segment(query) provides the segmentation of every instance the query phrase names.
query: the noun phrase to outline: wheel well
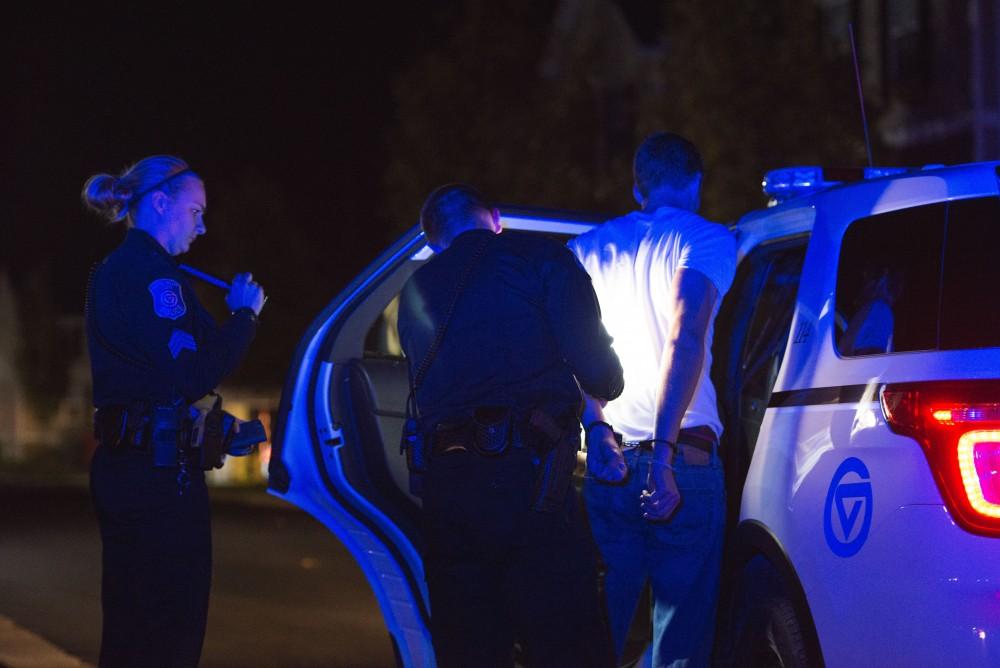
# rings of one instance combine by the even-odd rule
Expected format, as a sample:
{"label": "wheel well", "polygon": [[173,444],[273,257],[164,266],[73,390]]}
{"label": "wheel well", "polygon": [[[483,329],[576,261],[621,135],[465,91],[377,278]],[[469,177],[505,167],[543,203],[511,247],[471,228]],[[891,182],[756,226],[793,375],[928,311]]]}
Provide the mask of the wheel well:
{"label": "wheel well", "polygon": [[794,609],[801,628],[810,666],[825,666],[814,620],[803,588],[790,559],[778,540],[766,526],[756,520],[745,520],[739,524],[731,539],[731,549],[727,550],[728,557],[720,602],[719,624],[721,632],[718,637],[725,639],[730,636],[735,624],[735,608],[741,575],[752,564],[754,569],[766,568],[783,589]]}

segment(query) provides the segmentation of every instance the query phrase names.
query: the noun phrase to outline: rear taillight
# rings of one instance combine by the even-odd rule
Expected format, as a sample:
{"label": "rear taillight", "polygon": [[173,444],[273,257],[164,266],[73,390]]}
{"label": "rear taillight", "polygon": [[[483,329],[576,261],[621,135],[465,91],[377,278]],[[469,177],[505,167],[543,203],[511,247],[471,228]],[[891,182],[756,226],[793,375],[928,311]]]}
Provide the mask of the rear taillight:
{"label": "rear taillight", "polygon": [[981,380],[888,384],[881,389],[881,403],[886,422],[893,431],[916,439],[922,447],[945,502],[954,520],[966,530],[977,534],[1000,537],[1000,380]]}

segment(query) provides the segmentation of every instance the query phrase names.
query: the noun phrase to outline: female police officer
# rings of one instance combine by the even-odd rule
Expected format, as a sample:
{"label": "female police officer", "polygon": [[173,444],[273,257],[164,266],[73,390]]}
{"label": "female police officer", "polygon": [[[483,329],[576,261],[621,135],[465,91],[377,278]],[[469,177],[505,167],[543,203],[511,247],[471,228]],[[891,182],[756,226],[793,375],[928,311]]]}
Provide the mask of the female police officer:
{"label": "female police officer", "polygon": [[264,300],[263,290],[246,273],[235,277],[226,301],[233,314],[221,328],[201,305],[173,258],[187,251],[194,240],[206,231],[203,218],[206,202],[204,183],[183,160],[170,156],[151,156],[137,162],[117,177],[101,173],[88,179],[81,196],[87,206],[113,222],[123,221],[128,228],[124,241],[93,270],[88,288],[86,323],[92,367],[96,430],[99,444],[91,464],[91,489],[103,543],[101,666],[196,666],[200,658],[206,620],[211,574],[211,542],[208,499],[203,470],[191,458],[186,435],[191,429],[188,405],[210,392],[237,366],[249,347]]}

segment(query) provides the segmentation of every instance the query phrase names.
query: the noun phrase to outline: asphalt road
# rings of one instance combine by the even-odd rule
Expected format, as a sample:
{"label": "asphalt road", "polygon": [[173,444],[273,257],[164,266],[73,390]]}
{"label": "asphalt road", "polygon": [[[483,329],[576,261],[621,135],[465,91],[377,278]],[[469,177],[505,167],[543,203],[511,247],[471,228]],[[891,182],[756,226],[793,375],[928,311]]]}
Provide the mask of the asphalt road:
{"label": "asphalt road", "polygon": [[[259,504],[264,491],[248,490],[234,494],[228,490],[213,497],[214,575],[208,627],[202,663],[203,668],[394,667],[391,643],[374,598],[359,568],[342,545],[317,521],[280,501]],[[82,484],[55,487],[22,484],[0,479],[0,614],[87,662],[96,665],[100,635],[100,540],[88,493]]]}

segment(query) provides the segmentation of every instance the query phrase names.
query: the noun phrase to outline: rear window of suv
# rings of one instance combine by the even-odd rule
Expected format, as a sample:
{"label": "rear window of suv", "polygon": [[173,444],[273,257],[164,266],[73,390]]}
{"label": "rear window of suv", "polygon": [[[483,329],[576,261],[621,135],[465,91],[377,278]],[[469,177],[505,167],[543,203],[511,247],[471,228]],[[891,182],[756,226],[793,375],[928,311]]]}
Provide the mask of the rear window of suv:
{"label": "rear window of suv", "polygon": [[911,208],[857,219],[847,228],[842,243],[836,293],[838,352],[846,357],[914,351],[968,349],[1000,346],[1000,197],[961,200]]}

